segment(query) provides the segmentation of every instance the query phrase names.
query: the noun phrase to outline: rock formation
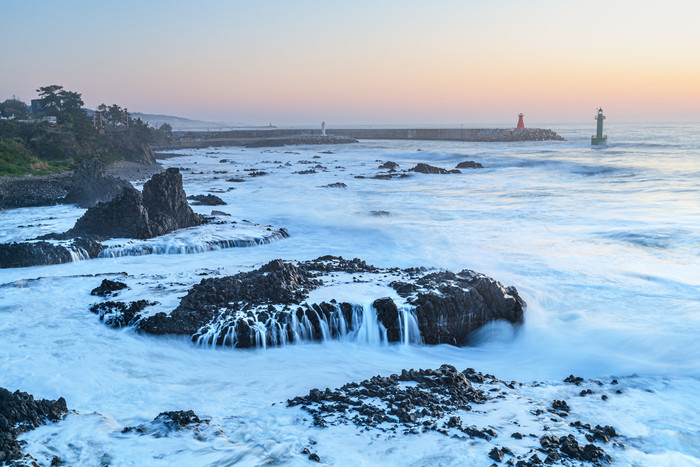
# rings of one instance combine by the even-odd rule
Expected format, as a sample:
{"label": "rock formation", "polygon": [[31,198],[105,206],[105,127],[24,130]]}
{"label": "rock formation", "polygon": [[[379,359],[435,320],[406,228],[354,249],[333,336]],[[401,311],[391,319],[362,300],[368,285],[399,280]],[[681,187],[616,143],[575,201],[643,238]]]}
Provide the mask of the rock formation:
{"label": "rock formation", "polygon": [[[500,319],[515,323],[522,322],[525,304],[513,287],[506,288],[495,280],[466,269],[457,274],[447,271],[427,273],[421,270],[379,269],[357,259],[351,260],[329,256],[306,262],[289,262],[275,260],[255,270],[221,278],[207,278],[191,288],[174,311],[141,317],[138,303],[127,304],[116,302],[95,305],[93,311],[103,316],[109,314],[111,323],[135,325],[145,333],[188,335],[198,343],[239,347],[278,345],[299,341],[337,338],[360,331],[365,313],[376,313],[375,321],[388,342],[400,342],[411,332],[418,333],[411,338],[430,344],[446,343],[459,346],[467,343],[469,334],[487,322]],[[395,289],[401,299],[398,303],[387,297],[378,297],[369,310],[355,303],[334,301],[314,303],[308,301],[309,291],[322,287],[333,287],[338,281],[333,273],[345,273],[365,276]]]}
{"label": "rock formation", "polygon": [[75,204],[83,208],[88,208],[93,206],[100,202],[107,202],[114,198],[126,188],[134,188],[128,181],[105,175],[105,165],[98,161],[91,161],[85,160],[80,163],[78,168],[73,175],[71,182],[71,186],[63,201],[64,203]]}
{"label": "rock formation", "polygon": [[101,203],[87,211],[67,234],[72,237],[89,234],[110,238],[122,237],[144,239],[163,235],[178,229],[200,225],[205,222],[203,217],[193,212],[187,201],[182,184],[182,177],[177,168],[169,168],[165,172],[156,174],[143,186],[143,194],[133,188],[126,188],[118,196],[108,203]]}
{"label": "rock formation", "polygon": [[456,167],[457,169],[468,168],[472,168],[477,169],[484,168],[482,164],[477,162],[471,161],[464,161],[459,163],[458,163]]}
{"label": "rock formation", "polygon": [[17,391],[13,393],[4,388],[0,388],[0,465],[22,458],[21,447],[17,437],[23,432],[31,430],[49,421],[54,422],[60,420],[67,411],[66,402],[62,397],[57,400],[35,400],[33,396],[27,393]]}
{"label": "rock formation", "polygon": [[196,195],[188,196],[187,199],[194,201],[193,205],[202,205],[213,206],[226,205],[227,203],[217,196],[209,194],[205,195]]}
{"label": "rock formation", "polygon": [[423,163],[419,163],[414,167],[408,170],[410,171],[419,173],[430,174],[453,174],[460,173],[462,172],[456,169],[448,170]]}

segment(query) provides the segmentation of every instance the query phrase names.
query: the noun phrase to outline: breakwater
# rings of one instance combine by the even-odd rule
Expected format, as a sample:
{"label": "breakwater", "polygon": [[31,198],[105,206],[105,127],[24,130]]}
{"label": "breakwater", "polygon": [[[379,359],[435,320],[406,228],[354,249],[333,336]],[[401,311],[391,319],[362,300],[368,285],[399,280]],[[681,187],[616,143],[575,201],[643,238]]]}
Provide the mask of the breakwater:
{"label": "breakwater", "polygon": [[[345,142],[349,139],[430,140],[486,142],[544,141],[548,140],[563,141],[564,139],[551,129],[529,128],[522,129],[480,128],[358,128],[327,128],[327,136],[322,136],[319,129],[289,129],[271,128],[269,129],[247,129],[224,131],[190,132],[173,132],[173,136],[168,145],[156,149],[191,148],[213,146],[245,146],[250,145],[263,146],[266,141],[272,145],[276,142],[283,144],[319,144]],[[290,138],[294,139],[293,143],[287,142]]]}

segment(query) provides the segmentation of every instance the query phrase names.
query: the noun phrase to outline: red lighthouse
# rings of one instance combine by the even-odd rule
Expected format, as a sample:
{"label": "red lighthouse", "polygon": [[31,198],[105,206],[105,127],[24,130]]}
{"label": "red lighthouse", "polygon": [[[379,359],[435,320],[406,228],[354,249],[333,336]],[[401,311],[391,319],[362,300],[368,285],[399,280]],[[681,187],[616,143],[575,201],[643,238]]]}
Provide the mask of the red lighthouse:
{"label": "red lighthouse", "polygon": [[518,129],[524,129],[525,127],[523,119],[524,115],[523,113],[519,113],[518,116],[517,130]]}

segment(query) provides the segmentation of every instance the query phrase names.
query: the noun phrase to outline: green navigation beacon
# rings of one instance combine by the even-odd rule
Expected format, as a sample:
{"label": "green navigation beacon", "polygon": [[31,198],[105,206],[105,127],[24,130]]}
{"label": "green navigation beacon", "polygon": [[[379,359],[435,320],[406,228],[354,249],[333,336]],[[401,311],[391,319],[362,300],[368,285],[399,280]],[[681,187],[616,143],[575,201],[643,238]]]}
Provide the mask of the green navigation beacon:
{"label": "green navigation beacon", "polygon": [[597,120],[597,130],[596,135],[591,137],[591,145],[600,146],[607,145],[607,135],[603,135],[603,121],[606,117],[603,114],[603,109],[599,107],[598,113],[595,119]]}

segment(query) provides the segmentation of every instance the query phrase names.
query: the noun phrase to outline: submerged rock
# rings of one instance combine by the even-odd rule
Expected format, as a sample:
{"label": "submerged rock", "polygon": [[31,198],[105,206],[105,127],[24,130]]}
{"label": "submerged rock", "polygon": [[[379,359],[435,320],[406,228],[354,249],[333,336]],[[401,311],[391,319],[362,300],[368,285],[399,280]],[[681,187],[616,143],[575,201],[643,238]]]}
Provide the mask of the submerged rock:
{"label": "submerged rock", "polygon": [[107,279],[103,279],[101,285],[91,291],[91,295],[101,296],[104,297],[109,296],[120,290],[127,288],[126,284],[116,281],[112,281]]}
{"label": "submerged rock", "polygon": [[[338,257],[326,256],[312,261],[290,262],[275,260],[255,270],[225,277],[204,279],[190,289],[177,308],[169,313],[162,312],[142,318],[126,304],[116,305],[112,302],[96,305],[93,310],[118,325],[133,324],[146,333],[187,335],[200,344],[240,347],[283,345],[290,342],[332,339],[358,333],[362,326],[377,327],[367,331],[369,338],[391,342],[411,341],[431,344],[446,343],[459,346],[466,344],[470,333],[489,321],[501,319],[516,324],[522,322],[525,304],[513,287],[506,288],[495,280],[467,270],[456,274],[446,271],[424,274],[421,270],[379,269],[358,259],[346,260]],[[394,288],[402,299],[398,304],[390,297],[378,297],[369,310],[357,303],[335,301],[315,303],[309,301],[309,292],[324,286],[330,287],[341,282],[336,278],[339,273],[353,275],[352,282],[375,281]],[[366,313],[371,315],[367,324]]]}
{"label": "submerged rock", "polygon": [[458,169],[465,168],[467,168],[480,169],[485,167],[480,163],[472,161],[464,161],[459,163],[458,163],[456,167]]}
{"label": "submerged rock", "polygon": [[379,169],[392,170],[396,170],[399,168],[399,164],[396,163],[391,161],[386,161],[378,167]]}
{"label": "submerged rock", "polygon": [[122,433],[137,433],[142,435],[147,434],[158,438],[160,437],[167,436],[172,432],[180,431],[186,429],[191,429],[196,430],[201,426],[209,425],[210,420],[205,419],[201,419],[191,410],[181,411],[169,411],[163,412],[156,416],[152,422],[135,426],[126,427],[122,429]]}
{"label": "submerged rock", "polygon": [[196,201],[192,204],[199,205],[215,206],[222,205],[226,205],[227,203],[217,196],[209,194],[205,195],[196,195],[188,196],[186,199]]}
{"label": "submerged rock", "polygon": [[426,174],[455,174],[462,173],[458,169],[448,170],[423,163],[419,163],[414,167],[408,170],[409,171]]}
{"label": "submerged rock", "polygon": [[169,168],[163,173],[156,174],[143,186],[143,194],[132,188],[125,188],[121,194],[108,203],[101,203],[87,211],[67,234],[71,236],[90,234],[98,235],[108,238],[122,237],[144,239],[163,235],[178,229],[200,225],[205,222],[203,217],[193,212],[188,203],[182,184],[182,177],[177,168]]}
{"label": "submerged rock", "polygon": [[35,400],[33,396],[27,393],[17,391],[13,393],[4,388],[0,388],[0,465],[22,458],[21,446],[17,439],[20,434],[33,429],[49,421],[54,422],[60,420],[68,411],[65,399],[61,397],[57,400]]}
{"label": "submerged rock", "polygon": [[106,168],[101,162],[84,160],[80,164],[73,176],[71,182],[71,186],[63,201],[64,203],[75,204],[83,208],[88,208],[93,206],[100,202],[107,202],[114,198],[126,188],[134,188],[128,181],[106,175]]}

